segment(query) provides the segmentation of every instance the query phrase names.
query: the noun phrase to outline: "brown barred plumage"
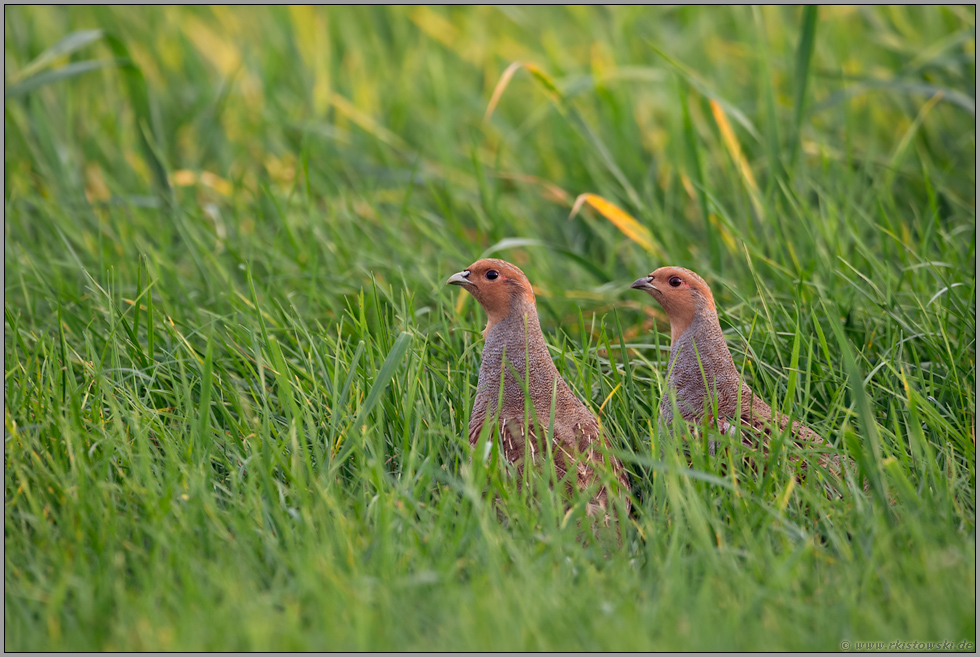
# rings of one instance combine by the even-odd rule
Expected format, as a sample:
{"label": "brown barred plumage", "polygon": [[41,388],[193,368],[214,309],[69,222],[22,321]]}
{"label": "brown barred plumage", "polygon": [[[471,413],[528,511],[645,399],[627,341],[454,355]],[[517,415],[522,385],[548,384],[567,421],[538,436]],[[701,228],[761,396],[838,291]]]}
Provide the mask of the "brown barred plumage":
{"label": "brown barred plumage", "polygon": [[[786,429],[789,419],[753,393],[750,387],[742,382],[720,327],[712,293],[703,279],[692,271],[678,267],[663,267],[633,283],[631,287],[648,292],[666,311],[671,326],[671,349],[668,367],[668,389],[661,400],[660,419],[663,426],[672,427],[675,423],[670,395],[674,395],[682,422],[700,424],[707,416],[720,418],[717,425],[725,431],[736,423],[743,428],[743,443],[747,447],[767,452],[774,429],[781,431]],[[798,421],[793,421],[790,433],[793,440],[802,449],[828,447],[826,441],[818,434]],[[841,463],[839,454],[822,452],[816,457],[819,464],[837,477],[841,475]],[[799,463],[804,470],[808,464],[805,459]]]}
{"label": "brown barred plumage", "polygon": [[[533,290],[520,268],[501,260],[483,259],[450,278],[448,283],[462,286],[475,296],[489,316],[476,396],[469,425],[469,443],[475,448],[485,421],[496,417],[499,426],[500,450],[508,462],[514,464],[523,472],[526,444],[534,461],[542,460],[549,450],[540,440],[548,433],[537,428],[548,426],[553,398],[555,407],[552,454],[559,479],[574,465],[576,474],[575,482],[581,491],[594,486],[599,478],[594,467],[604,460],[615,474],[629,510],[629,481],[620,460],[596,450],[601,438],[597,419],[576,396],[559,374],[552,360],[540,328]],[[608,507],[608,490],[600,485],[589,508],[590,515]],[[525,423],[524,377],[533,407],[529,422]]]}

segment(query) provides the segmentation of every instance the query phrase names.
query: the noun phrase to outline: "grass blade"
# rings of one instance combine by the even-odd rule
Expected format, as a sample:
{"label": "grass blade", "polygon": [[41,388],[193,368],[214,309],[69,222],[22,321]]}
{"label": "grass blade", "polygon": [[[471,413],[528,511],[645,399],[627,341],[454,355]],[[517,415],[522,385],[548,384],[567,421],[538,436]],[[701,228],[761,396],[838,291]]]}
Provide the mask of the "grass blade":
{"label": "grass blade", "polygon": [[688,85],[685,80],[678,78],[679,100],[682,114],[685,152],[687,157],[689,171],[695,183],[695,192],[699,210],[705,225],[705,238],[707,242],[712,264],[716,270],[720,268],[721,255],[718,240],[710,221],[704,173],[700,153],[700,148],[690,112],[689,103]]}
{"label": "grass blade", "polygon": [[639,245],[648,252],[660,258],[664,257],[663,251],[656,244],[650,231],[630,215],[614,204],[598,195],[590,193],[583,193],[576,199],[569,215],[570,219],[575,216],[583,205],[587,204],[596,210],[631,240]]}
{"label": "grass blade", "polygon": [[[8,79],[8,84],[16,86],[21,82],[31,77],[60,57],[68,55],[104,37],[104,30],[83,30],[70,33],[47,49]],[[5,98],[11,88],[5,86]]]}
{"label": "grass blade", "polygon": [[413,338],[411,334],[403,332],[399,335],[381,366],[368,394],[365,400],[361,405],[355,420],[346,432],[346,444],[340,450],[334,460],[335,464],[342,463],[349,452],[358,442],[361,428],[375,407],[394,374],[400,365],[412,343]]}
{"label": "grass blade", "polygon": [[803,10],[803,15],[794,73],[794,113],[792,138],[790,142],[791,149],[790,164],[792,165],[800,148],[802,121],[804,114],[807,87],[810,75],[810,65],[814,48],[815,36],[818,19],[818,5],[804,5]]}
{"label": "grass blade", "polygon": [[649,46],[669,64],[674,71],[703,96],[717,103],[741,125],[756,139],[761,141],[760,133],[746,115],[740,109],[713,90],[704,82],[700,76],[688,67],[679,62],[652,43],[648,42]]}
{"label": "grass blade", "polygon": [[128,60],[117,58],[115,59],[99,59],[74,62],[58,68],[40,73],[27,78],[16,84],[5,88],[4,95],[5,100],[20,97],[40,87],[57,82],[77,77],[93,71],[108,67],[121,66],[127,64]]}
{"label": "grass blade", "polygon": [[[759,6],[753,6],[752,9],[757,36],[756,43],[756,58],[758,62],[759,70],[758,79],[765,109],[766,123],[765,146],[770,169],[770,180],[773,181],[783,176],[784,172],[780,151],[779,124],[776,109],[775,93],[772,84],[772,75],[769,65],[770,56],[765,21]],[[771,189],[771,182],[767,189]]]}

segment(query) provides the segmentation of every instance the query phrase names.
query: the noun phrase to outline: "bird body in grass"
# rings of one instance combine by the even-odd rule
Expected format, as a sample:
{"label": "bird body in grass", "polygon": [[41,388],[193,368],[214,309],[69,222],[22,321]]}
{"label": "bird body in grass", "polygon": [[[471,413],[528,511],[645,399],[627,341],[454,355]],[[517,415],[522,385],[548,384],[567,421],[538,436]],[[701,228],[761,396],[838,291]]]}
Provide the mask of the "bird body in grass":
{"label": "bird body in grass", "polygon": [[[662,306],[670,321],[671,335],[671,348],[668,366],[668,389],[660,401],[660,422],[669,427],[675,426],[674,403],[684,422],[700,424],[706,420],[714,423],[723,434],[734,434],[737,426],[744,428],[743,441],[750,447],[758,439],[766,452],[773,432],[784,432],[790,423],[789,418],[771,407],[751,390],[741,379],[721,330],[712,293],[703,279],[692,271],[678,267],[663,267],[637,280],[630,287],[647,292]],[[793,441],[803,448],[820,448],[828,445],[818,433],[798,421],[793,421],[789,430]],[[836,476],[840,475],[840,455],[821,452],[817,462]]]}
{"label": "bird body in grass", "polygon": [[[486,422],[497,419],[501,454],[522,473],[526,451],[537,461],[551,452],[559,480],[574,468],[571,478],[580,491],[593,487],[600,481],[596,467],[610,468],[619,483],[621,496],[630,489],[622,463],[599,448],[605,446],[597,419],[576,396],[558,372],[551,358],[540,327],[533,290],[527,278],[518,267],[498,259],[480,259],[467,269],[451,276],[447,283],[461,286],[474,296],[487,313],[488,319],[476,396],[469,424],[469,442],[472,448],[477,445]],[[589,515],[608,508],[609,491],[601,484],[589,506]],[[553,438],[549,447],[545,442],[552,415],[552,401],[554,406]],[[529,397],[534,409],[525,409],[525,401]]]}

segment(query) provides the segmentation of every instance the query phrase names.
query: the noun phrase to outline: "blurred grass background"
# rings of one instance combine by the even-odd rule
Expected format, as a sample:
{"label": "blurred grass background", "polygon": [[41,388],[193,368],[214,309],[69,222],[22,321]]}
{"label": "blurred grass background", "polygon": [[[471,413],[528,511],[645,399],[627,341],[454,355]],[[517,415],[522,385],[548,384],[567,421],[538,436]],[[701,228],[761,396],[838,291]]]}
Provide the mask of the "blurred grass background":
{"label": "blurred grass background", "polygon": [[[5,8],[4,297],[4,637],[6,650],[719,650],[834,650],[845,640],[962,640],[975,638],[976,424],[975,13],[973,7],[357,7],[10,7]],[[546,486],[520,493],[499,469],[489,473],[501,515],[484,492],[481,465],[469,468],[465,432],[477,376],[484,315],[465,293],[442,286],[447,276],[489,253],[518,263],[535,285],[544,331],[563,374],[602,421],[631,471],[635,504],[619,547],[581,538],[581,503],[566,515]],[[666,263],[693,268],[711,283],[736,362],[757,392],[811,425],[857,461],[871,491],[851,480],[841,501],[796,483],[782,455],[764,477],[696,452],[692,471],[655,430],[670,331],[659,308],[628,283]]]}

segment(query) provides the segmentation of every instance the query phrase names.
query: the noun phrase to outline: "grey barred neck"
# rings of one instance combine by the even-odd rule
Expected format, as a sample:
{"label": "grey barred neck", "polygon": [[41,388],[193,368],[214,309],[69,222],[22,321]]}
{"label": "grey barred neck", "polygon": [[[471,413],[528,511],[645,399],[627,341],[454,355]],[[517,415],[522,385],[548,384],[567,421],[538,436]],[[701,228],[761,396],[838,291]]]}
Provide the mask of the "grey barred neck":
{"label": "grey barred neck", "polygon": [[696,370],[699,357],[707,372],[709,362],[716,367],[726,365],[733,362],[716,314],[706,311],[701,311],[695,317],[688,328],[671,344],[670,365],[685,366],[692,365]]}
{"label": "grey barred neck", "polygon": [[[710,312],[699,312],[691,324],[672,345],[668,365],[668,385],[675,391],[678,407],[686,417],[698,417],[702,412],[709,394],[723,396],[726,391],[737,390],[739,377],[716,315]],[[673,419],[669,391],[666,391],[661,401],[661,418],[669,425]],[[708,389],[704,386],[707,378]]]}
{"label": "grey barred neck", "polygon": [[492,361],[499,366],[501,354],[506,350],[507,359],[515,366],[523,366],[526,353],[529,358],[534,359],[536,355],[543,355],[547,361],[551,362],[550,356],[545,345],[536,309],[527,303],[524,308],[514,308],[508,316],[493,326],[487,333],[484,346],[483,362],[487,363],[487,355],[493,355]]}
{"label": "grey barred neck", "polygon": [[[495,407],[502,374],[506,373],[505,384],[505,408],[513,404],[515,411],[523,407],[524,394],[519,382],[513,376],[512,368],[523,377],[526,371],[530,376],[528,384],[532,391],[536,389],[547,389],[550,394],[553,379],[560,378],[544,340],[536,310],[532,304],[518,302],[507,317],[493,326],[487,334],[484,345],[478,383],[478,396],[486,396],[491,407]],[[504,356],[509,366],[503,366]]]}
{"label": "grey barred neck", "polygon": [[[532,331],[541,334],[540,324],[537,312],[536,306],[516,295],[511,298],[511,304],[509,312],[506,317],[498,321],[491,330],[491,333],[500,333],[501,331],[514,332],[524,327],[526,317],[526,324],[531,335]],[[486,337],[490,340],[490,332]]]}
{"label": "grey barred neck", "polygon": [[538,316],[535,306],[516,298],[507,317],[499,321],[488,330],[485,339],[484,354],[489,349],[506,347],[508,359],[519,357],[523,363],[525,347],[529,355],[537,345],[543,347],[543,337]]}

